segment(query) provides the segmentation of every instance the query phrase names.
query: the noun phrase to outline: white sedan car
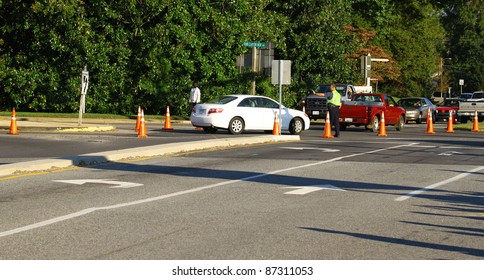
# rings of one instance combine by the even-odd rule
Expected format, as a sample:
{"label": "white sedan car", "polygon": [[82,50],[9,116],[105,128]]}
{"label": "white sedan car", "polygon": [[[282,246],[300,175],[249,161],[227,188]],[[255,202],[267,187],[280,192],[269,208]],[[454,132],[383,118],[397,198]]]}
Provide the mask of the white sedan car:
{"label": "white sedan car", "polygon": [[[226,129],[233,134],[239,134],[244,131],[255,130],[262,130],[268,132],[272,132],[276,114],[279,114],[279,103],[267,97],[251,95],[225,95],[217,98],[207,103],[198,104],[193,108],[190,119],[193,126],[202,127],[205,132],[214,133],[219,129]],[[287,108],[282,105],[281,114],[281,121],[280,126],[281,130],[287,130],[292,134],[298,135],[304,130],[309,129],[310,121],[307,115],[301,111]]]}

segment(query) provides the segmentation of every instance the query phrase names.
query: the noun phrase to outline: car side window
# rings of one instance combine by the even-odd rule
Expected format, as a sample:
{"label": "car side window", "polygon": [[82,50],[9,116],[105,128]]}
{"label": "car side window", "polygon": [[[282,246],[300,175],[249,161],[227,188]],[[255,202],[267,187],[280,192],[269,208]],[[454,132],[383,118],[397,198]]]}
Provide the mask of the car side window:
{"label": "car side window", "polygon": [[279,105],[275,102],[271,100],[264,98],[259,98],[258,97],[257,102],[258,107],[267,108],[279,108]]}
{"label": "car side window", "polygon": [[258,106],[259,100],[256,98],[247,98],[245,99],[239,103],[238,107],[250,107],[254,108],[257,107],[261,107],[259,106]]}

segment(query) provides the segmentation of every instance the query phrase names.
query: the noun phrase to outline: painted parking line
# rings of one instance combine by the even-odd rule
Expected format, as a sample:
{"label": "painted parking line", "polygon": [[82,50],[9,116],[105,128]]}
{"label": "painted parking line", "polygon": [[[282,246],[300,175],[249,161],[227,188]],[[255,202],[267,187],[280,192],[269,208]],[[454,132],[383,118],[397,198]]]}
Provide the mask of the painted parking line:
{"label": "painted parking line", "polygon": [[326,160],[277,170],[266,173],[263,173],[252,176],[221,182],[187,190],[172,193],[129,202],[99,207],[88,208],[72,213],[35,223],[21,227],[1,232],[0,233],[0,238],[36,229],[64,221],[87,215],[98,211],[107,210],[111,210],[153,202],[159,201],[175,197],[228,185],[244,181],[251,181],[255,179],[281,173],[311,167],[334,162],[353,157],[376,153],[389,150],[416,145],[418,143],[409,143],[411,144],[400,145],[364,152],[348,155],[338,157]]}
{"label": "painted parking line", "polygon": [[469,171],[464,172],[458,175],[448,179],[431,185],[426,187],[409,193],[403,196],[401,196],[394,200],[399,201],[404,201],[427,191],[447,184],[461,179],[467,176],[475,173],[483,169],[484,169],[484,165],[476,168]]}

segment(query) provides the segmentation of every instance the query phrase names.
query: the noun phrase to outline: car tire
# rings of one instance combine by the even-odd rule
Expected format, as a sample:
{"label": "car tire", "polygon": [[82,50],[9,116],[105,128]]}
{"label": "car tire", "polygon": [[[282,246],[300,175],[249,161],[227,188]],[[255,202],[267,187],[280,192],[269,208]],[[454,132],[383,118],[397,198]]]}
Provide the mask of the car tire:
{"label": "car tire", "polygon": [[371,124],[371,128],[372,132],[377,133],[379,132],[379,120],[378,116],[375,115],[372,120]]}
{"label": "car tire", "polygon": [[235,117],[230,120],[228,129],[231,134],[241,134],[244,130],[244,121],[239,117]]}
{"label": "car tire", "polygon": [[289,127],[289,132],[293,135],[299,135],[304,129],[304,121],[300,118],[295,118],[291,120]]}
{"label": "car tire", "polygon": [[340,131],[345,131],[347,127],[347,124],[341,124],[340,122]]}
{"label": "car tire", "polygon": [[398,122],[395,125],[396,130],[398,131],[402,131],[405,124],[405,120],[404,116],[401,115],[399,118]]}

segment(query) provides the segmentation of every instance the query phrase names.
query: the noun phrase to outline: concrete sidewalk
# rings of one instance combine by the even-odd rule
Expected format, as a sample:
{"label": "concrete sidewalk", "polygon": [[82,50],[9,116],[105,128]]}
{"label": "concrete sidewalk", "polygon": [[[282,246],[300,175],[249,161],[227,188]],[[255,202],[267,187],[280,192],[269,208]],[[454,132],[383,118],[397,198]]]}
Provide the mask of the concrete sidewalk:
{"label": "concrete sidewalk", "polygon": [[[242,146],[246,145],[293,141],[300,141],[299,135],[258,135],[256,136],[245,136],[230,138],[225,138],[163,144],[94,153],[75,155],[59,158],[44,159],[38,160],[0,165],[0,177],[3,177],[33,172],[47,171],[75,166],[85,167],[110,162],[119,162],[139,158],[154,157],[193,151]],[[16,120],[19,133],[28,132],[46,131],[53,132],[97,132],[112,131],[116,130],[116,123],[131,124],[136,125],[136,120],[96,119],[88,119],[79,127],[77,119],[49,118],[22,118]],[[10,118],[0,117],[0,130],[4,133],[8,133],[11,122]],[[177,123],[185,123],[182,121],[177,121]],[[15,134],[10,137],[17,137]]]}

